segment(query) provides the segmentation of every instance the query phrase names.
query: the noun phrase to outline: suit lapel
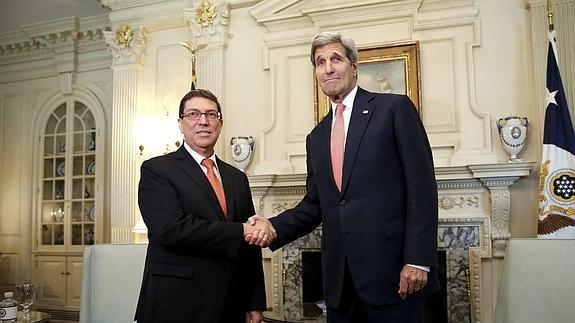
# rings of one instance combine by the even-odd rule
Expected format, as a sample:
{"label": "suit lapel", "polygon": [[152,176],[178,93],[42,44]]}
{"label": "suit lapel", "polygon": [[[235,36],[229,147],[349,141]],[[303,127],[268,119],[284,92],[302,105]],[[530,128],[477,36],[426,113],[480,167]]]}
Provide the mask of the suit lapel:
{"label": "suit lapel", "polygon": [[[176,158],[180,161],[179,166],[182,170],[190,176],[200,191],[205,195],[207,200],[210,204],[217,212],[221,220],[225,219],[224,215],[216,195],[212,187],[205,174],[199,165],[188,152],[183,145],[175,153]],[[226,191],[225,187],[223,191]],[[228,201],[226,196],[226,202]]]}
{"label": "suit lapel", "polygon": [[358,150],[364,134],[375,108],[375,105],[370,103],[375,97],[361,88],[358,89],[354,103],[346,139],[345,148],[342,181],[342,195],[345,191],[353,168],[356,160]]}
{"label": "suit lapel", "polygon": [[[227,213],[227,221],[234,221],[235,211],[233,194],[234,192],[234,183],[232,174],[228,171],[227,165],[225,165],[223,161],[216,157],[218,164],[218,168],[220,175],[223,187],[225,193]],[[223,212],[220,207],[220,211],[223,217]]]}

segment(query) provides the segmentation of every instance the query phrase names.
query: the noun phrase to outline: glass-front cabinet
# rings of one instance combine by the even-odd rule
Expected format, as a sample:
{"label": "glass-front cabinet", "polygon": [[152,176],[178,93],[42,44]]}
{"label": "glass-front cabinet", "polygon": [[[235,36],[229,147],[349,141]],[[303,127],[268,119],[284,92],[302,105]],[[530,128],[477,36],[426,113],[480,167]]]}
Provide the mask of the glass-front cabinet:
{"label": "glass-front cabinet", "polygon": [[96,179],[97,172],[96,157],[98,152],[97,137],[97,125],[93,114],[87,106],[80,102],[72,100],[68,100],[55,108],[48,116],[40,141],[42,161],[40,173],[41,182],[38,195],[41,199],[39,208],[37,244],[37,251],[82,251],[84,246],[94,244],[96,239],[96,222],[97,206],[96,199],[98,186]]}
{"label": "glass-front cabinet", "polygon": [[34,225],[33,250],[37,296],[35,304],[38,309],[50,313],[53,318],[76,318],[79,311],[82,275],[82,255],[86,246],[102,242],[104,234],[103,187],[104,172],[105,130],[103,109],[98,99],[91,93],[79,88],[70,95],[54,96],[48,99],[38,114],[34,129],[35,142],[34,193]]}

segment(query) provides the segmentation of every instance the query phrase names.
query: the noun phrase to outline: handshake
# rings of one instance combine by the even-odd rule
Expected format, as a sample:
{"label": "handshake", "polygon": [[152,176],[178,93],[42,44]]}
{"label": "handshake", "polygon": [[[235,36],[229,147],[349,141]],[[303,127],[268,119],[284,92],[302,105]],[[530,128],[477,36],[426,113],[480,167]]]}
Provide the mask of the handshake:
{"label": "handshake", "polygon": [[264,217],[259,215],[255,215],[250,217],[246,223],[243,223],[244,235],[244,239],[248,244],[252,245],[256,245],[262,247],[266,247],[274,241],[277,235],[276,231],[270,221]]}

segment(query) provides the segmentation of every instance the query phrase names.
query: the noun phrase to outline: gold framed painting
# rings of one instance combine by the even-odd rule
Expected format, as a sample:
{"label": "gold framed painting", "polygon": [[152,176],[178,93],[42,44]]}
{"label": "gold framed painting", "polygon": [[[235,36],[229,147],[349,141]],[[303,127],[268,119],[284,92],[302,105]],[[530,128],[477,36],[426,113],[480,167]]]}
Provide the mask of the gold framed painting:
{"label": "gold framed painting", "polygon": [[[419,69],[419,42],[411,42],[398,44],[363,47],[358,48],[359,53],[358,76],[358,85],[367,90],[373,92],[403,94],[408,95],[420,113],[421,109],[421,99]],[[319,122],[330,110],[329,98],[323,94],[317,82],[314,77],[315,93],[315,123]]]}

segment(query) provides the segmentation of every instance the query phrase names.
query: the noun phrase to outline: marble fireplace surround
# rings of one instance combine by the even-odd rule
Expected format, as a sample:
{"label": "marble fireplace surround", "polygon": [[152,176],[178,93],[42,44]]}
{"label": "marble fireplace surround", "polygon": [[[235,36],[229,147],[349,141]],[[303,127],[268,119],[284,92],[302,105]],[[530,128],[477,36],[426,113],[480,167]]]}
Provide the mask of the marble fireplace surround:
{"label": "marble fireplace surround", "polygon": [[[448,322],[482,322],[481,291],[482,282],[481,261],[486,258],[502,258],[505,254],[506,244],[510,237],[509,228],[510,188],[517,180],[528,175],[535,164],[534,162],[504,163],[441,167],[436,167],[436,177],[438,182],[439,214],[438,248],[446,251],[447,297]],[[268,248],[264,250],[268,288],[268,305],[274,318],[297,321],[303,320],[301,270],[301,252],[307,250],[311,251],[320,249],[321,227],[272,254]],[[296,205],[305,193],[305,174],[291,174],[289,175],[253,175],[249,177],[254,203],[259,214],[270,217]]]}

